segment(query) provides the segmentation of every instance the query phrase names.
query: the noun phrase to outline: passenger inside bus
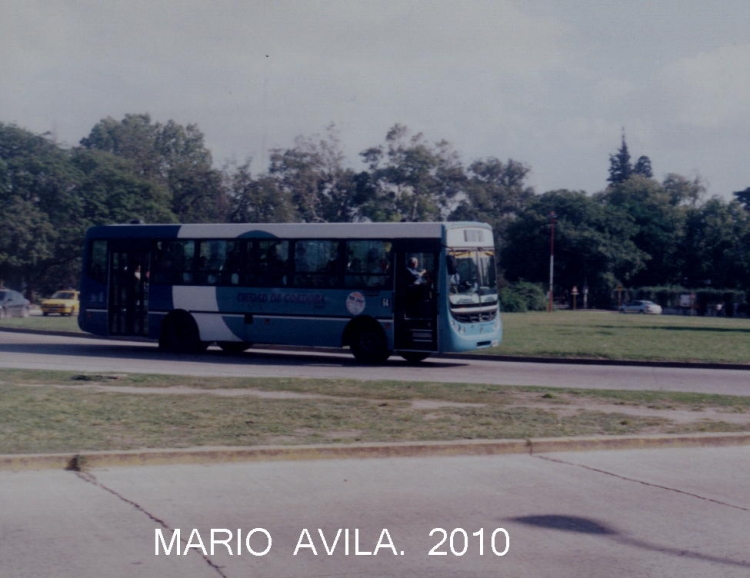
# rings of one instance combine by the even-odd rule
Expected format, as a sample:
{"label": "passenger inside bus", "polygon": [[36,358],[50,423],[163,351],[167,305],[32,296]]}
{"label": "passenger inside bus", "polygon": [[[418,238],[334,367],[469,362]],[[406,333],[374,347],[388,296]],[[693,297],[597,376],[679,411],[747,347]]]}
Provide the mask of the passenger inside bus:
{"label": "passenger inside bus", "polygon": [[407,269],[407,277],[409,280],[408,284],[412,286],[419,285],[423,285],[427,283],[426,276],[428,272],[424,269],[420,269],[419,260],[415,257],[411,257],[408,261],[406,271]]}

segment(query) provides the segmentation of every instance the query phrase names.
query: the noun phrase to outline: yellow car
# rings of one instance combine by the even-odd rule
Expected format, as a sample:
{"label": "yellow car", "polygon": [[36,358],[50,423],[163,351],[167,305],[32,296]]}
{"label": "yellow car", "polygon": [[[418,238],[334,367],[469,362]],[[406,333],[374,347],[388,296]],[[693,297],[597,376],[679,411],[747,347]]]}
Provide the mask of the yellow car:
{"label": "yellow car", "polygon": [[68,316],[73,315],[77,315],[79,310],[79,292],[75,290],[62,290],[54,293],[51,298],[43,300],[41,304],[41,309],[44,316],[52,314],[58,314]]}

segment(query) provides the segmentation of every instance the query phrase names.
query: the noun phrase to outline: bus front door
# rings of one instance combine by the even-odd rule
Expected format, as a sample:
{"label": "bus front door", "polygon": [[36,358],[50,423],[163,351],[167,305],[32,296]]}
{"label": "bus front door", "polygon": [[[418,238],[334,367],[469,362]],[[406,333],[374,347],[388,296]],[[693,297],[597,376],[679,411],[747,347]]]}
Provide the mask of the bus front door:
{"label": "bus front door", "polygon": [[148,274],[150,262],[150,255],[148,251],[125,249],[119,250],[113,247],[110,253],[109,269],[109,335],[125,335],[148,336]]}
{"label": "bus front door", "polygon": [[437,311],[438,289],[438,255],[437,246],[409,244],[398,252],[399,265],[396,269],[396,297],[394,301],[395,347],[396,351],[432,352],[437,351],[438,337]]}

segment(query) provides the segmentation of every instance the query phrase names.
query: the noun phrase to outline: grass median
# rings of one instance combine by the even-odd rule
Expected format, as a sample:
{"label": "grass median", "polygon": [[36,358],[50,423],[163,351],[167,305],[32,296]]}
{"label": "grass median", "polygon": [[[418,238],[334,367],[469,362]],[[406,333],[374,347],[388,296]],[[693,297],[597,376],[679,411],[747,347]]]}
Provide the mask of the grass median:
{"label": "grass median", "polygon": [[606,311],[560,311],[552,313],[503,314],[504,330],[503,344],[499,347],[481,352],[536,357],[581,358],[615,360],[750,364],[750,319],[740,318],[708,317],[669,315],[627,315]]}
{"label": "grass median", "polygon": [[200,378],[131,374],[103,375],[17,370],[5,370],[0,381],[0,454],[44,453],[169,448],[371,442],[436,441],[479,439],[518,439],[565,436],[750,431],[750,398],[729,396],[657,392],[624,392],[421,382],[236,378]]}

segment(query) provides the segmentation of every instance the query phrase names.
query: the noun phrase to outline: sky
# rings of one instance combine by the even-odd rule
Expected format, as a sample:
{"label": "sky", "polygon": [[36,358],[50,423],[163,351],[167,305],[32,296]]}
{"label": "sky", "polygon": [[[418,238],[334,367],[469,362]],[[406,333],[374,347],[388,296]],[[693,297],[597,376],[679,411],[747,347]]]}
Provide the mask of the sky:
{"label": "sky", "polygon": [[699,177],[710,195],[730,199],[732,192],[750,187],[750,165],[747,161],[750,107],[750,1],[739,0],[327,0],[0,0],[0,121],[41,134],[50,131],[60,144],[76,146],[102,118],[148,113],[154,122],[198,125],[217,165],[252,158],[253,173],[266,171],[269,149],[294,147],[295,137],[316,138],[334,124],[350,168],[364,169],[359,152],[384,143],[388,129],[398,122],[430,143],[449,141],[464,164],[490,157],[520,161],[532,169],[528,181],[538,193],[561,188],[595,193],[606,188],[610,155],[617,152],[624,131],[631,157],[649,156],[657,180],[673,172],[691,179]]}

